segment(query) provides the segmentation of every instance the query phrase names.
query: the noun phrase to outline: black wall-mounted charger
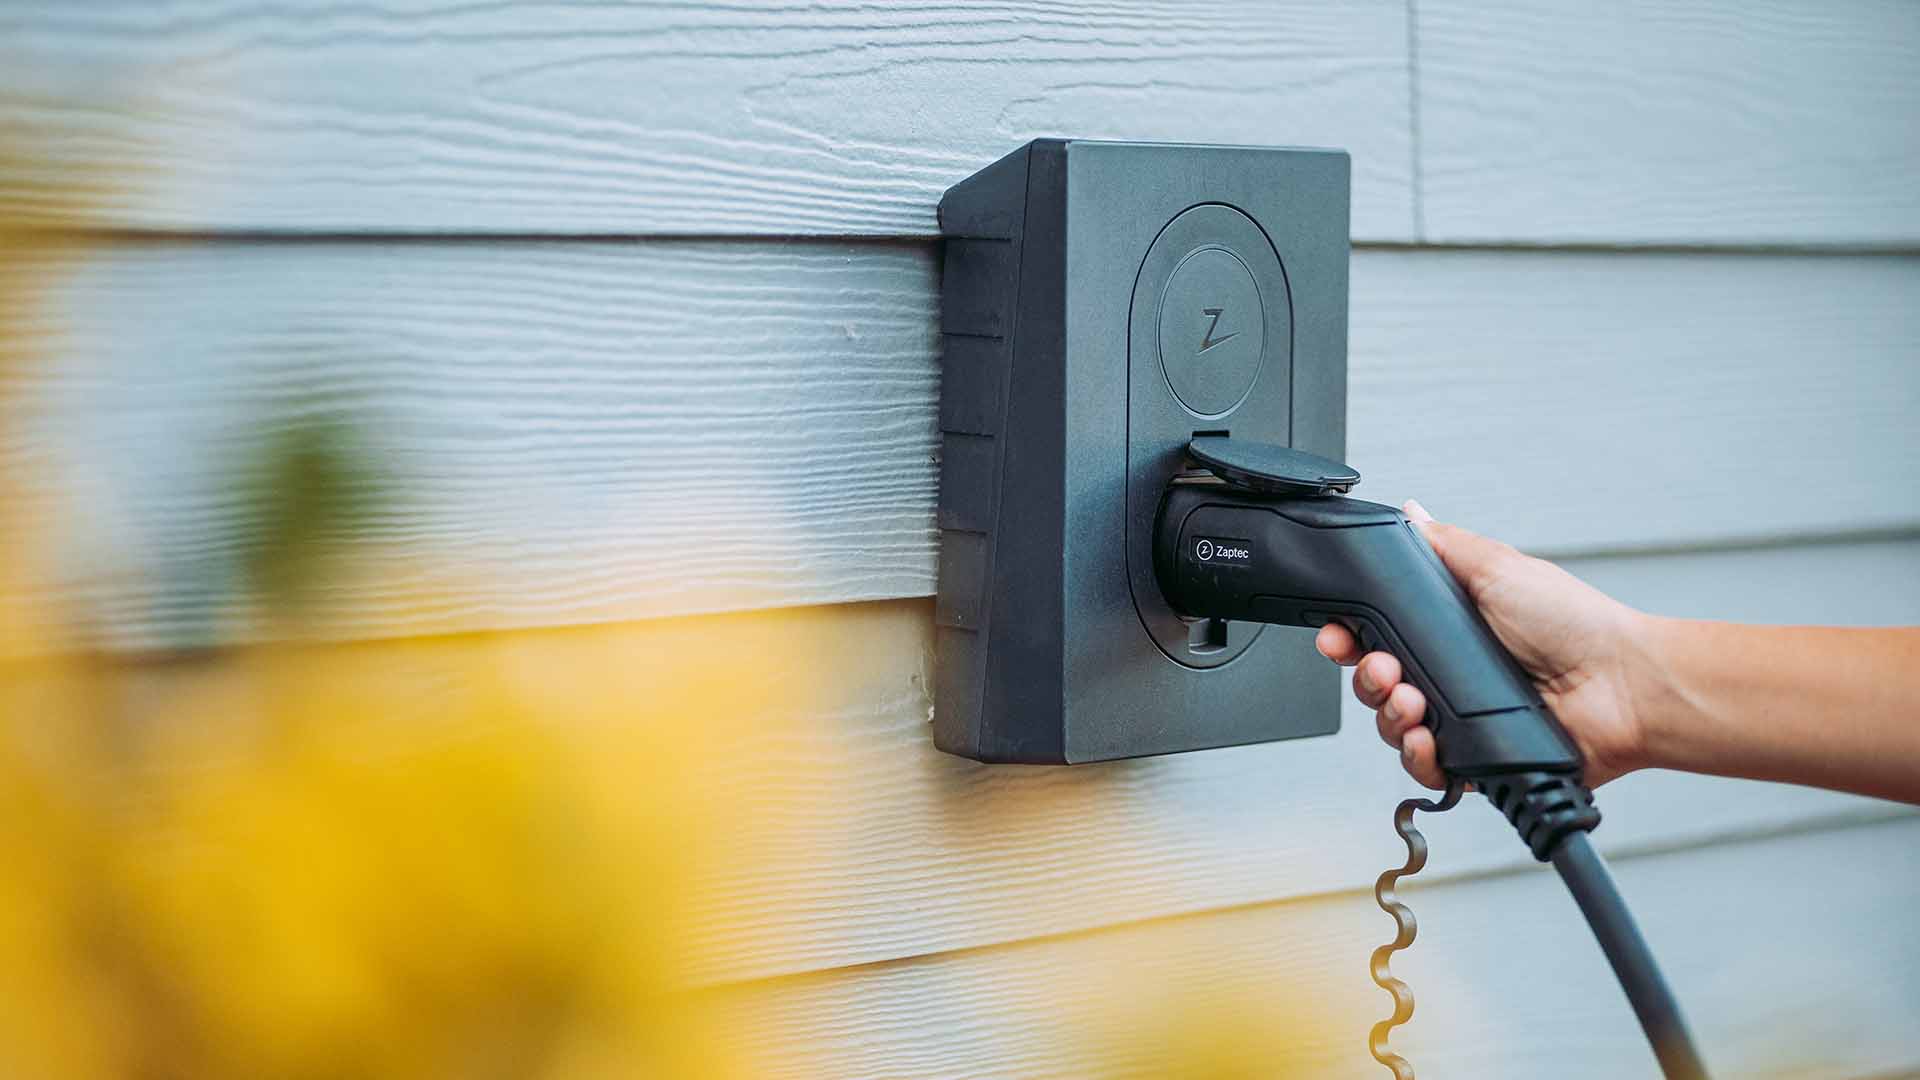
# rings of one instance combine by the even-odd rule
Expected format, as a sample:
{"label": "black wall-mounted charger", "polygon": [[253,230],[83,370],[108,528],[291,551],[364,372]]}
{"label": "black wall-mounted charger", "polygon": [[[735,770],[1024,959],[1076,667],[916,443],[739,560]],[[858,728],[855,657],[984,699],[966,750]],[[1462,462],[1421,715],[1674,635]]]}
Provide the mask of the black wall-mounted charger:
{"label": "black wall-mounted charger", "polygon": [[1213,432],[1342,458],[1345,449],[1349,159],[1340,151],[1036,140],[951,188],[939,206],[945,243],[936,742],[944,750],[985,761],[1059,763],[1119,758],[1330,733],[1338,729],[1338,674],[1314,653],[1308,631],[1183,616],[1170,608],[1153,579],[1153,523],[1160,500],[1195,434]]}

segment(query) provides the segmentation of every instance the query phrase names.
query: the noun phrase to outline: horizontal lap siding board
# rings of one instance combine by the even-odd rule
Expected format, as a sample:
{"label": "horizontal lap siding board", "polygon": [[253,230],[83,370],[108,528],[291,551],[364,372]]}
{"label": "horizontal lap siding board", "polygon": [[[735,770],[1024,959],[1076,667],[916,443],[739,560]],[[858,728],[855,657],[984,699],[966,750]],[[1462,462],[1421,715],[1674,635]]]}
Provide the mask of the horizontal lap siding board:
{"label": "horizontal lap siding board", "polygon": [[[1069,768],[985,766],[936,752],[929,737],[932,601],[922,600],[654,620],[618,625],[327,646],[332,678],[342,683],[434,688],[479,673],[552,724],[602,723],[623,731],[681,722],[700,748],[690,783],[732,809],[756,836],[723,845],[691,908],[700,914],[686,936],[704,982],[770,977],[1013,942],[1120,923],[1362,887],[1405,854],[1389,825],[1394,803],[1414,790],[1358,705],[1345,702],[1342,732],[1332,737]],[[1920,540],[1575,560],[1571,569],[1630,603],[1669,613],[1765,620],[1888,624],[1920,622]],[[1816,791],[1668,774],[1641,774],[1602,789],[1601,847],[1616,854],[1812,824],[1872,820],[1903,812],[1887,804]],[[1432,825],[1436,871],[1462,875],[1525,864],[1529,857],[1505,822],[1478,798]],[[658,717],[654,702],[690,699],[680,680],[710,676],[717,666],[738,665],[738,678],[781,688],[775,703],[751,715]],[[192,666],[165,660],[152,666],[158,679]]]}
{"label": "horizontal lap siding board", "polygon": [[250,0],[184,5],[13,0],[0,15],[0,98],[14,123],[45,134],[51,169],[0,179],[0,215],[19,207],[23,179],[103,176],[122,186],[100,210],[111,226],[190,230],[612,234],[932,234],[941,191],[1029,138],[1046,135],[1343,147],[1354,153],[1354,232],[1369,239],[1412,239],[1406,8],[1399,0],[1109,4],[1079,0],[953,6],[943,3],[610,4],[576,0],[540,5],[425,5],[397,0],[312,11]]}
{"label": "horizontal lap siding board", "polygon": [[[109,582],[82,594],[118,640],[192,645],[233,615],[231,587],[254,537],[238,505],[244,468],[277,433],[316,417],[344,420],[368,454],[391,513],[358,524],[349,539],[378,585],[332,581],[340,635],[558,624],[697,611],[920,594],[932,591],[937,319],[924,250],[885,244],[325,244],[128,248],[101,255],[51,308],[44,389],[26,396],[49,405],[39,437],[3,450],[79,497],[86,526],[75,550],[81,579]],[[144,596],[127,581],[174,582]]]}
{"label": "horizontal lap siding board", "polygon": [[1734,256],[1467,252],[1354,255],[1348,457],[1366,478],[1359,493],[1394,499],[1417,495],[1438,513],[1543,554],[1613,550],[1870,529],[1909,529],[1920,517],[1920,259],[1893,257]]}
{"label": "horizontal lap siding board", "polygon": [[[767,1077],[935,1078],[1175,1076],[1207,1053],[1243,1044],[1259,1074],[1282,1080],[1370,1080],[1385,1073],[1365,1053],[1366,1027],[1387,1013],[1387,997],[1366,978],[1367,954],[1390,936],[1391,922],[1363,891],[1122,928],[1072,938],[832,973],[736,989],[726,1000],[731,1030],[764,1053]],[[1901,820],[1621,860],[1615,873],[1678,994],[1715,1077],[1893,1077],[1919,1068],[1920,941],[1910,913],[1920,898],[1920,821]],[[1632,1015],[1574,906],[1550,871],[1534,868],[1502,878],[1414,886],[1406,891],[1421,923],[1418,941],[1393,961],[1418,998],[1415,1018],[1392,1039],[1423,1076],[1526,1080],[1618,1080],[1659,1075]],[[1435,867],[1448,862],[1447,844],[1435,841]]]}
{"label": "horizontal lap siding board", "polygon": [[[938,370],[934,257],[925,244],[857,242],[228,242],[105,246],[50,289],[42,366],[29,373],[27,402],[39,415],[11,428],[0,454],[55,489],[79,494],[70,572],[95,615],[123,645],[188,644],[243,625],[233,585],[256,536],[235,505],[237,466],[302,417],[333,416],[356,425],[394,497],[351,538],[371,577],[333,583],[334,634],[346,636],[548,625],[931,594],[934,584]],[[1359,251],[1353,259],[1350,458],[1366,477],[1359,494],[1390,502],[1415,494],[1441,515],[1548,554],[1920,527],[1920,260],[1900,257]]]}
{"label": "horizontal lap siding board", "polygon": [[[1419,5],[1412,35],[1406,5],[1228,4],[1125,8],[1077,2],[955,10],[933,4],[738,6],[547,5],[536,28],[513,7],[414,8],[397,2],[315,16],[244,0],[195,7],[38,1],[0,13],[0,92],[16,125],[51,136],[52,170],[0,174],[13,209],[32,205],[28,182],[70,182],[74,170],[123,186],[103,206],[103,223],[130,228],[350,232],[930,235],[938,192],[1027,138],[1042,135],[1343,146],[1355,155],[1355,236],[1370,241],[1920,246],[1920,195],[1908,180],[1920,167],[1920,16],[1902,0],[1604,6],[1439,0]],[[1419,117],[1418,201],[1425,232],[1415,228],[1414,115]]]}
{"label": "horizontal lap siding board", "polygon": [[1920,239],[1920,7],[1905,0],[1697,0],[1597,4],[1571,0],[1419,0],[1416,9],[1419,182],[1423,240],[1449,243],[1586,244],[1760,244],[1915,248]]}

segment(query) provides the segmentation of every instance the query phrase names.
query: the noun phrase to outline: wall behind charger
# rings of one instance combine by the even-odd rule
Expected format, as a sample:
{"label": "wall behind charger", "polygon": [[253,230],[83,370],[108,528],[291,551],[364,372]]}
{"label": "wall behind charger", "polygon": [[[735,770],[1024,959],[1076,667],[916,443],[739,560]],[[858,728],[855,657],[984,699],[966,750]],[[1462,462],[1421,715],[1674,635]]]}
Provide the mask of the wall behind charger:
{"label": "wall behind charger", "polygon": [[[245,433],[288,424],[329,394],[378,419],[375,447],[421,504],[412,518],[369,517],[351,540],[371,558],[435,573],[416,593],[341,583],[327,633],[360,640],[479,629],[537,642],[570,625],[649,651],[726,629],[719,612],[796,607],[791,640],[838,656],[831,697],[781,754],[798,782],[760,797],[831,858],[765,865],[718,884],[705,926],[738,1031],[776,1070],[820,1065],[834,1076],[1034,1076],[1153,1066],[1152,1049],[1071,1037],[1050,1001],[1062,986],[1093,1003],[1120,996],[1088,973],[1125,961],[1202,1001],[1281,1000],[1302,987],[1361,1017],[1380,1011],[1363,956],[1385,933],[1363,890],[1396,853],[1386,814],[1406,786],[1357,709],[1337,739],[1064,771],[996,770],[936,755],[926,729],[938,373],[934,204],[944,187],[1035,134],[1344,146],[1354,154],[1351,455],[1372,498],[1420,497],[1437,513],[1553,556],[1638,605],[1675,614],[1876,624],[1920,622],[1920,12],[1895,0],[1622,6],[1370,0],[1359,4],[893,4],[420,6],[395,0],[310,12],[235,0],[197,9],[25,0],[0,17],[0,86],[14,124],[84,134],[52,143],[56,166],[127,172],[101,212],[108,245],[60,286],[45,311],[53,358],[30,389],[44,419],[0,452],[70,480],[99,527],[75,562],[119,645],[134,652],[249,629],[244,598],[222,586],[256,540],[216,496],[222,457]],[[1902,1011],[1917,993],[1920,824],[1904,808],[1817,793],[1657,775],[1610,788],[1601,835],[1721,1074],[1870,1076],[1920,1068],[1920,1035]],[[1408,1053],[1436,1075],[1614,1077],[1651,1069],[1630,1018],[1574,915],[1482,812],[1435,825],[1435,868],[1453,879],[1418,891],[1424,937],[1404,965],[1423,997]],[[1509,941],[1565,961],[1552,1000],[1461,982],[1460,969]],[[1319,1033],[1325,1075],[1374,1076],[1352,1030]],[[0,164],[0,206],[30,215],[31,166]],[[1730,914],[1699,902],[1727,886],[1744,898]]]}

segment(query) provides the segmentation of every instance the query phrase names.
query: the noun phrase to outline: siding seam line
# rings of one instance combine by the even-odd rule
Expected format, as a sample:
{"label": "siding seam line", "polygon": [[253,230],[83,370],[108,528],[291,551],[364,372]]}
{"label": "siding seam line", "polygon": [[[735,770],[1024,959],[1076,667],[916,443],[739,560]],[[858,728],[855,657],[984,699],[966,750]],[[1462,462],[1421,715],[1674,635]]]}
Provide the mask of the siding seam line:
{"label": "siding seam line", "polygon": [[1418,0],[1406,0],[1406,38],[1408,81],[1408,100],[1412,230],[1415,244],[1424,244],[1427,233],[1424,215],[1424,180],[1422,166],[1423,151],[1420,104],[1420,78],[1418,20]]}
{"label": "siding seam line", "polygon": [[[936,234],[732,233],[594,233],[483,231],[451,232],[383,230],[357,232],[278,230],[182,230],[101,228],[26,229],[24,234],[54,245],[66,245],[86,253],[88,249],[236,246],[285,247],[351,245],[374,249],[384,246],[429,246],[632,247],[667,245],[764,248],[835,246],[923,251],[932,249],[939,239]],[[1366,251],[1543,255],[1567,254],[1633,256],[1659,255],[1859,257],[1911,257],[1920,254],[1920,239],[1903,239],[1885,243],[1829,242],[1674,242],[1549,240],[1447,241],[1370,239],[1363,237],[1351,240],[1352,250]]]}

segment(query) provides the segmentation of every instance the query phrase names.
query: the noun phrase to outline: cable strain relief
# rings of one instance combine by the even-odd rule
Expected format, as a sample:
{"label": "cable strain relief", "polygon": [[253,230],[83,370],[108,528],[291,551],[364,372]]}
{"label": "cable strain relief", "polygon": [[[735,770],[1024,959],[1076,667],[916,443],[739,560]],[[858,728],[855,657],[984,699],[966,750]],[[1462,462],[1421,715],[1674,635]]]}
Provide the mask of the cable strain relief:
{"label": "cable strain relief", "polygon": [[1575,776],[1539,771],[1525,771],[1474,778],[1475,784],[1511,823],[1538,861],[1547,862],[1562,838],[1574,832],[1592,831],[1600,822],[1602,816],[1594,805],[1591,792]]}

